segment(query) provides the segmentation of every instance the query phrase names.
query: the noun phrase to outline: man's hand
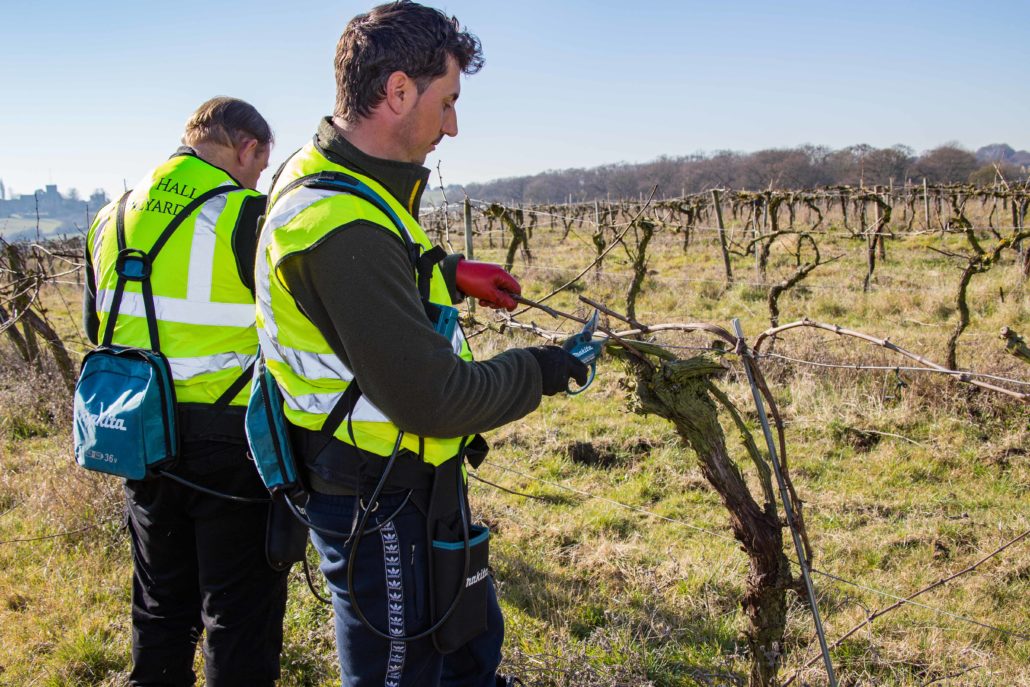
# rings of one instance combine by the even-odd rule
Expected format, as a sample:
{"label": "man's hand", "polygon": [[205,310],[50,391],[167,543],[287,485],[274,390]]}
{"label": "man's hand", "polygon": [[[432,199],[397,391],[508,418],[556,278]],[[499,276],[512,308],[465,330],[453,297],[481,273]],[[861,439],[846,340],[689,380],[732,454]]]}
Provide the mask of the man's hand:
{"label": "man's hand", "polygon": [[541,347],[532,347],[525,349],[532,354],[541,368],[542,382],[542,394],[550,396],[568,390],[569,380],[574,378],[580,386],[586,385],[590,369],[578,359],[562,348],[555,346],[543,346]]}
{"label": "man's hand", "polygon": [[463,259],[457,263],[455,279],[457,288],[467,296],[477,298],[481,306],[512,311],[516,309],[517,303],[511,294],[521,295],[521,287],[517,280],[496,264],[473,261]]}

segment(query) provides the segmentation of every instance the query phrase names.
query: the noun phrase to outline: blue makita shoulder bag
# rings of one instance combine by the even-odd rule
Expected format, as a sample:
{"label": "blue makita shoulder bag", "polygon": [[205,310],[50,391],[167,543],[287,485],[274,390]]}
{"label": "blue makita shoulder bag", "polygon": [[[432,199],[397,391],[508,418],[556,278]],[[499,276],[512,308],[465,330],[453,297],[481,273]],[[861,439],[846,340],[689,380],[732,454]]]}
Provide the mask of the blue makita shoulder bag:
{"label": "blue makita shoulder bag", "polygon": [[246,435],[251,456],[266,488],[273,493],[283,491],[289,494],[302,488],[298,476],[295,459],[288,431],[288,422],[283,411],[283,398],[276,381],[266,367],[263,358],[259,356],[255,369],[245,420]]}
{"label": "blue makita shoulder bag", "polygon": [[77,462],[85,468],[136,480],[144,479],[152,469],[166,465],[174,459],[178,451],[175,416],[174,389],[167,360],[162,355],[147,350],[112,346],[101,346],[87,354],[75,389],[74,408],[74,443]]}
{"label": "blue makita shoulder bag", "polygon": [[[176,417],[176,402],[172,375],[168,360],[160,353],[156,313],[150,277],[155,259],[175,230],[185,219],[210,198],[234,190],[235,186],[222,186],[202,194],[175,216],[148,252],[126,246],[124,218],[128,192],[120,199],[117,210],[116,227],[119,252],[116,264],[117,282],[101,345],[85,356],[75,390],[73,436],[76,462],[86,468],[135,480],[155,476],[160,468],[168,468],[178,455],[179,445]],[[126,284],[130,281],[140,282],[145,309],[150,341],[150,349],[114,345],[112,341],[117,318]]]}

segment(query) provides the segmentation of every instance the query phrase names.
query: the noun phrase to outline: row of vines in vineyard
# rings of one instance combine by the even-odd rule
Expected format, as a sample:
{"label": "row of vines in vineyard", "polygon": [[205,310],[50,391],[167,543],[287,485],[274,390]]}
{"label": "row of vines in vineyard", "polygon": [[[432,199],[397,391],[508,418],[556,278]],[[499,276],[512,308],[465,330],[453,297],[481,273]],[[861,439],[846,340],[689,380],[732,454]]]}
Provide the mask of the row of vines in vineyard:
{"label": "row of vines in vineyard", "polygon": [[[741,282],[765,289],[770,325],[780,324],[780,298],[827,264],[844,259],[853,276],[834,272],[834,287],[860,286],[863,292],[891,291],[890,260],[895,249],[911,256],[912,250],[946,257],[953,271],[950,279],[957,317],[942,356],[949,368],[958,368],[957,343],[970,324],[969,289],[972,280],[1007,259],[1017,261],[1022,282],[1030,276],[1030,227],[1026,227],[1030,188],[999,183],[989,188],[958,184],[863,188],[840,187],[814,190],[712,191],[674,199],[511,207],[496,203],[472,203],[471,233],[477,245],[485,249],[505,248],[504,267],[511,270],[520,254],[526,267],[555,250],[565,250],[576,241],[593,246],[596,274],[602,274],[615,245],[629,267],[624,310],[632,317],[640,290],[647,277],[651,241],[679,242],[685,259],[684,278],[698,280],[693,251],[716,251],[721,260],[722,274],[706,274],[709,281],[720,279],[727,286]],[[427,225],[441,243],[449,244],[463,229],[460,207],[443,207],[430,214]],[[777,251],[781,268],[770,278],[770,262]]]}
{"label": "row of vines in vineyard", "polygon": [[[811,574],[831,575],[815,568],[821,551],[791,470],[798,448],[789,440],[790,386],[814,369],[835,384],[856,383],[881,406],[889,406],[914,387],[929,404],[949,396],[940,390],[960,386],[980,395],[969,406],[1007,418],[1030,403],[1029,352],[1023,333],[1028,322],[1026,283],[1030,275],[1030,230],[1026,226],[1030,188],[999,183],[987,188],[961,185],[756,191],[714,190],[678,198],[536,206],[467,201],[422,211],[422,224],[444,247],[503,264],[523,280],[523,309],[508,316],[467,312],[466,331],[498,348],[535,339],[560,342],[595,308],[605,316],[600,328],[611,339],[602,369],[615,361],[624,374],[619,383],[632,411],[666,419],[729,515],[730,535],[747,555],[747,572],[739,600],[750,685],[778,685],[784,666],[794,671],[786,683],[816,684],[809,668],[823,655],[830,676],[836,650],[875,619],[936,588],[970,575],[1030,535],[1017,533],[984,558],[869,614],[845,632],[817,633],[825,648],[789,636],[791,607],[817,615],[821,602],[811,590]],[[54,374],[67,389],[74,382],[77,356],[86,349],[71,296],[82,284],[81,240],[0,245],[0,334],[26,367]],[[765,330],[747,339],[724,324],[731,318]],[[866,441],[878,431],[846,427],[840,431],[846,440]],[[594,407],[611,406],[617,385],[603,380],[604,396]],[[1020,632],[980,622],[992,631],[1027,642]],[[750,407],[742,370],[751,382],[757,414]],[[880,388],[850,375],[879,374]],[[545,684],[588,684],[575,676]],[[785,546],[785,528],[795,537],[795,550]]]}
{"label": "row of vines in vineyard", "polygon": [[[675,199],[517,207],[468,201],[465,216],[446,207],[433,214],[430,225],[440,241],[448,244],[455,233],[465,232],[465,244],[491,256],[504,254],[504,266],[533,276],[557,271],[556,289],[528,305],[561,321],[580,319],[540,303],[566,290],[603,292],[602,299],[578,298],[629,328],[619,332],[607,330],[635,378],[638,408],[671,421],[730,513],[734,535],[749,556],[751,570],[743,603],[749,623],[746,634],[753,659],[750,685],[776,685],[786,614],[785,591],[800,586],[783,551],[781,512],[794,520],[808,545],[799,501],[786,468],[786,443],[773,396],[761,381],[778,430],[786,494],[778,508],[768,453],[763,457],[739,409],[713,381],[729,370],[718,359],[724,350],[735,350],[743,361],[771,356],[779,336],[792,331],[826,331],[889,351],[917,365],[910,370],[938,372],[1024,403],[1030,402],[1030,384],[1025,379],[1025,342],[1014,328],[1005,326],[991,348],[1014,355],[978,355],[975,362],[959,360],[959,343],[977,311],[991,310],[991,301],[1012,298],[1025,305],[1025,285],[1030,273],[1030,230],[1025,226],[1030,189],[999,184],[989,188],[955,185],[900,188],[846,188],[752,192],[716,190]],[[782,324],[782,300],[794,290],[829,289],[841,294],[841,314],[848,314],[847,299],[899,300],[898,293],[919,294],[947,290],[954,305],[947,337],[934,337],[938,350],[922,355],[898,346],[880,322],[864,322],[880,335],[810,320],[800,311],[798,321]],[[642,293],[681,292],[702,284],[719,284],[721,295],[739,285],[763,291],[770,325],[752,347],[713,324],[654,323],[654,317],[677,319],[677,299],[666,300],[673,310],[638,314]],[[721,407],[739,432],[761,488],[755,494],[726,446],[717,411]],[[665,345],[661,335],[673,331],[718,335],[710,350],[686,359],[678,354],[690,346]],[[999,290],[970,307],[973,278],[994,269],[1005,270]],[[523,310],[505,324],[556,341],[564,335],[526,322]],[[584,271],[567,265],[571,254],[590,264]],[[991,360],[989,368],[969,373],[960,364],[979,364]],[[1002,546],[999,552],[1026,538],[1026,531]],[[931,279],[916,262],[935,265]],[[851,369],[878,369],[867,363],[851,363]],[[795,560],[806,560],[813,552],[798,550]],[[610,306],[617,297],[623,303],[622,313]],[[900,381],[901,363],[892,363]]]}

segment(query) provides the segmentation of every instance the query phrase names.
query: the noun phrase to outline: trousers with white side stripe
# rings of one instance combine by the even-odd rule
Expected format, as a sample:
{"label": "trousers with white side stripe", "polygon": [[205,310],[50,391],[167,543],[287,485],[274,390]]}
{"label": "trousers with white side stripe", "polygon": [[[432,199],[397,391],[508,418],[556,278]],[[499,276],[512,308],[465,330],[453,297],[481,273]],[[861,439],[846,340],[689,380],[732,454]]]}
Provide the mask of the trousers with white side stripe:
{"label": "trousers with white side stripe", "polygon": [[[503,620],[492,581],[488,580],[488,629],[456,652],[442,656],[429,638],[413,642],[390,642],[371,633],[353,612],[347,588],[347,560],[352,547],[341,539],[322,536],[312,530],[311,539],[321,558],[321,568],[332,592],[337,645],[343,687],[495,687],[504,634]],[[386,526],[361,538],[355,562],[354,592],[363,613],[379,630],[392,634],[412,635],[428,627],[430,622],[429,575],[425,515],[410,501]],[[307,509],[313,523],[323,528],[350,532],[356,497],[312,493]],[[369,521],[369,528],[393,514],[404,500],[404,493],[383,495]]]}

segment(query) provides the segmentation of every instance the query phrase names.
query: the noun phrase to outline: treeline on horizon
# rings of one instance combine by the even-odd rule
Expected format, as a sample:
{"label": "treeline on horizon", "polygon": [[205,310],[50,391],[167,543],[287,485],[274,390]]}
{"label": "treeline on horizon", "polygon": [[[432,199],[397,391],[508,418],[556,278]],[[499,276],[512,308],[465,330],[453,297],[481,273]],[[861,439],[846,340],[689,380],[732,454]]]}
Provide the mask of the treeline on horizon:
{"label": "treeline on horizon", "polygon": [[839,185],[872,187],[916,183],[969,183],[989,185],[999,180],[999,173],[1009,183],[1027,179],[1030,162],[1030,152],[1015,150],[1006,144],[993,144],[972,152],[954,144],[946,144],[918,155],[904,144],[883,149],[861,144],[835,150],[824,146],[805,145],[793,148],[768,149],[750,153],[720,151],[676,157],[662,157],[646,163],[614,163],[586,169],[549,170],[535,175],[506,178],[462,186],[464,192],[473,199],[498,202],[537,203],[583,202],[604,199],[631,199],[650,194],[652,188],[658,187],[657,198],[667,198],[718,188],[749,190],[814,188]]}

